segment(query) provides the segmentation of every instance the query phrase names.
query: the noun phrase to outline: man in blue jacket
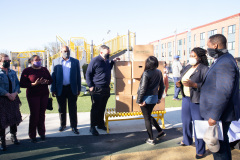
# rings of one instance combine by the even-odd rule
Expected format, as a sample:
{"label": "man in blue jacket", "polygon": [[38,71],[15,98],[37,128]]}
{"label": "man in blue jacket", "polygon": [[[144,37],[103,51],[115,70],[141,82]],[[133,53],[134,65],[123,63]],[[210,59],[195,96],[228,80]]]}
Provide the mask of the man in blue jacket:
{"label": "man in blue jacket", "polygon": [[220,141],[220,150],[213,154],[215,160],[231,160],[231,152],[227,133],[230,125],[231,121],[240,119],[240,106],[238,96],[239,98],[239,70],[237,66],[236,62],[233,57],[226,48],[227,41],[224,35],[220,34],[217,34],[210,37],[207,44],[208,48],[208,55],[214,58],[214,62],[209,69],[206,75],[201,88],[200,101],[200,112],[202,117],[206,120],[208,120],[209,125],[212,126],[216,124],[216,121],[222,121],[224,141]]}
{"label": "man in blue jacket", "polygon": [[[91,126],[90,131],[94,136],[98,136],[99,134],[95,127],[97,125],[98,129],[107,130],[104,123],[104,114],[106,106],[108,99],[110,96],[110,87],[109,87],[111,79],[111,70],[115,61],[109,61],[110,51],[109,47],[103,44],[100,48],[100,52],[99,56],[93,58],[88,66],[86,74],[86,81],[90,91],[92,103],[91,113],[90,117],[91,121]],[[120,58],[115,58],[118,59]]]}
{"label": "man in blue jacket", "polygon": [[80,64],[79,60],[70,57],[70,51],[68,47],[67,46],[63,46],[61,50],[62,57],[56,58],[58,59],[53,60],[52,65],[52,74],[53,82],[51,86],[51,88],[52,96],[57,98],[58,103],[59,107],[60,121],[60,126],[59,130],[60,132],[65,130],[66,126],[66,102],[68,99],[68,105],[70,120],[70,122],[72,130],[75,134],[79,134],[79,132],[77,128],[77,100],[79,93],[80,95],[81,87],[81,79],[80,68]]}

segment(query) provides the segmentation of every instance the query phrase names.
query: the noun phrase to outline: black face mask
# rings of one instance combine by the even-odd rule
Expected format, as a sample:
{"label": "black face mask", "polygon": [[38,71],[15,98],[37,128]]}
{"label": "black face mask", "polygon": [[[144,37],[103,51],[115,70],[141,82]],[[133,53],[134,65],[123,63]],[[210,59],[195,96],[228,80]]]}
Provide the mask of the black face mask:
{"label": "black face mask", "polygon": [[110,55],[109,54],[105,54],[104,57],[105,59],[109,59]]}
{"label": "black face mask", "polygon": [[208,55],[213,58],[216,59],[218,58],[226,52],[228,50],[224,49],[223,50],[221,49],[222,50],[219,49],[207,48]]}
{"label": "black face mask", "polygon": [[4,61],[2,66],[5,68],[9,68],[10,66],[10,62],[8,61]]}

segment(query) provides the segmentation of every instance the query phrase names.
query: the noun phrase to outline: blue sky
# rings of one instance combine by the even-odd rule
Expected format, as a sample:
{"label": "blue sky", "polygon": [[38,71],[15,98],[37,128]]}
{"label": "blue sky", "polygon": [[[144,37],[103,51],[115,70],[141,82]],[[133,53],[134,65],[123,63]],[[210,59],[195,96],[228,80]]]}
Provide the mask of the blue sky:
{"label": "blue sky", "polygon": [[[240,0],[202,0],[200,1],[188,0],[118,0],[120,1],[113,0],[0,0],[0,50],[21,51],[32,49],[42,49],[47,43],[56,41],[56,35],[60,35],[63,39],[67,40],[71,37],[85,37],[89,43],[93,40],[96,45],[100,44],[103,38],[108,39],[114,37],[118,34],[123,35],[129,30],[136,33],[137,39],[137,44],[144,44],[172,35],[176,28],[179,33],[200,25],[204,24],[239,13],[240,13]],[[107,35],[108,30],[112,31]]]}

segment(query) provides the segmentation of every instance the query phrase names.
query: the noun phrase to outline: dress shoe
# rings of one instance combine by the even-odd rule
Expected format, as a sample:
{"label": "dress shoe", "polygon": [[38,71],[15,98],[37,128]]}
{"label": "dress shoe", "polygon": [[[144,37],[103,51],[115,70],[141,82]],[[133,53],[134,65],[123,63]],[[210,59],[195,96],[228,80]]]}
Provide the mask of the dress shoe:
{"label": "dress shoe", "polygon": [[1,140],[0,138],[1,142],[1,145],[0,150],[2,151],[6,151],[7,150],[6,143],[5,136],[1,136]]}
{"label": "dress shoe", "polygon": [[60,133],[61,132],[65,130],[66,126],[61,126],[59,129]]}
{"label": "dress shoe", "polygon": [[46,138],[45,135],[40,135],[41,140],[45,141]]}
{"label": "dress shoe", "polygon": [[204,155],[201,155],[201,156],[197,154],[196,155],[196,159],[199,159],[204,158]]}
{"label": "dress shoe", "polygon": [[182,141],[178,144],[181,146],[188,146],[182,142]]}
{"label": "dress shoe", "polygon": [[16,134],[11,134],[11,140],[14,144],[19,145],[20,143],[17,138]]}
{"label": "dress shoe", "polygon": [[96,126],[94,126],[90,128],[90,132],[91,132],[93,136],[99,136],[99,134],[95,127]]}
{"label": "dress shoe", "polygon": [[107,127],[103,125],[101,126],[97,126],[98,129],[103,129],[101,130],[107,131]]}
{"label": "dress shoe", "polygon": [[33,143],[37,143],[37,139],[35,138],[31,138],[31,142]]}
{"label": "dress shoe", "polygon": [[77,128],[72,128],[73,133],[78,134],[79,134],[79,132]]}

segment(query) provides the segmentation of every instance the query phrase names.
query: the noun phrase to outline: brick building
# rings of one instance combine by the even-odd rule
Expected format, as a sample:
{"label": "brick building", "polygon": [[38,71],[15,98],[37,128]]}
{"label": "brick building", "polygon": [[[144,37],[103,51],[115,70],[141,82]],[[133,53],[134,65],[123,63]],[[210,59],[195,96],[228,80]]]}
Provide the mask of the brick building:
{"label": "brick building", "polygon": [[[189,58],[191,50],[195,47],[201,47],[207,50],[207,41],[210,36],[216,34],[224,34],[228,42],[227,46],[230,53],[235,57],[240,57],[240,43],[239,39],[240,35],[239,28],[240,30],[240,13],[233,15],[213,22],[193,28],[189,31],[186,31],[181,33],[157,40],[153,42],[150,42],[150,44],[154,45],[154,53],[157,58],[161,61],[166,61],[169,65],[171,67],[174,55],[179,55],[181,63],[186,64]],[[209,62],[212,63],[212,58],[209,58]]]}

